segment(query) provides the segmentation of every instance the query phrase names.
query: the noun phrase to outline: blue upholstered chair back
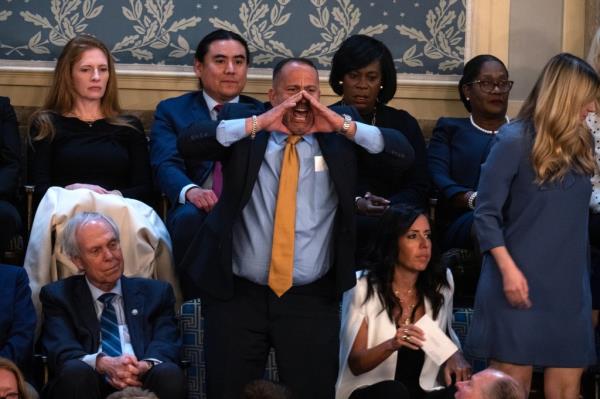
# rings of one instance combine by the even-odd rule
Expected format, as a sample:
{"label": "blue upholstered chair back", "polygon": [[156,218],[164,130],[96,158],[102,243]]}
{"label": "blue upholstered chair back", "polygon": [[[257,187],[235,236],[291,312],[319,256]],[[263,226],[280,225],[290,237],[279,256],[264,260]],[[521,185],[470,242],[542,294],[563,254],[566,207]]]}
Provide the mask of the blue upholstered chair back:
{"label": "blue upholstered chair back", "polygon": [[[199,299],[185,302],[181,307],[179,320],[183,343],[183,352],[182,359],[188,363],[187,373],[188,389],[188,399],[206,399],[206,368],[203,335],[203,318],[201,312],[201,303]],[[265,367],[265,378],[269,379],[273,381],[278,381],[278,375],[274,352],[272,348]]]}

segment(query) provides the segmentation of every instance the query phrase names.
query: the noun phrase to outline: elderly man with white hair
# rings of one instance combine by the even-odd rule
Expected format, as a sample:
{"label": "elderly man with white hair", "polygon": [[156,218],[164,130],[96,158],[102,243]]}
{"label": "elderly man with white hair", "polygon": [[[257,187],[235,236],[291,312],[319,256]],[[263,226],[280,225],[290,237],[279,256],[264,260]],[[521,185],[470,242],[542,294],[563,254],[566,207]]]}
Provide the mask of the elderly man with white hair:
{"label": "elderly man with white hair", "polygon": [[53,378],[44,391],[47,398],[104,398],[112,392],[136,385],[152,391],[162,398],[183,398],[185,394],[184,375],[178,365],[181,345],[174,314],[175,299],[171,286],[164,282],[141,278],[128,278],[123,275],[123,257],[120,245],[118,228],[110,218],[98,213],[84,212],[76,215],[68,222],[63,231],[63,250],[84,274],[66,278],[45,286],[40,295],[43,308],[43,331],[41,340],[44,351],[48,354],[50,368]]}

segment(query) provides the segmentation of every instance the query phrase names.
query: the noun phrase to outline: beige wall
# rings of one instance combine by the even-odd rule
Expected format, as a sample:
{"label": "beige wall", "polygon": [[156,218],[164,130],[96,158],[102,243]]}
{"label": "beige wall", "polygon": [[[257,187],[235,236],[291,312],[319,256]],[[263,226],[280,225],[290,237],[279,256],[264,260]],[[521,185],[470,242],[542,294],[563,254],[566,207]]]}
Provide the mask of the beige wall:
{"label": "beige wall", "polygon": [[511,78],[515,83],[511,95],[511,100],[521,101],[527,96],[541,69],[549,58],[561,51],[562,43],[562,31],[563,1],[573,1],[571,0],[532,0],[522,1],[511,1],[510,22],[509,53],[509,70]]}

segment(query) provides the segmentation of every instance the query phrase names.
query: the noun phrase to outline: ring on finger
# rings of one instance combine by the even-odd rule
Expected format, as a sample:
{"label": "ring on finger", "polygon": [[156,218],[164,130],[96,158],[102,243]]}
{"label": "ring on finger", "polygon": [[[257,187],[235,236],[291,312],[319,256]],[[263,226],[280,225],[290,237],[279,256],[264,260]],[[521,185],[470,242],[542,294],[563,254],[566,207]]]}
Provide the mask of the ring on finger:
{"label": "ring on finger", "polygon": [[402,336],[402,340],[407,341],[409,341],[410,337],[409,336],[405,334],[405,335]]}

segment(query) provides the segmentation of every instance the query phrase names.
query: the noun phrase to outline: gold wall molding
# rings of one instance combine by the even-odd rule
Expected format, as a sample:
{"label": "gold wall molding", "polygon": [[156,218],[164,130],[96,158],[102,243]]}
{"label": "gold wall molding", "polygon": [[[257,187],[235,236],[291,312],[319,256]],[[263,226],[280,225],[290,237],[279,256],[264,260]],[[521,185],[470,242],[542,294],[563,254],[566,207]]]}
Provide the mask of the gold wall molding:
{"label": "gold wall molding", "polygon": [[586,18],[586,0],[564,0],[563,5],[563,20],[562,41],[561,50],[585,58],[586,54],[586,42],[585,44],[586,28],[585,24]]}
{"label": "gold wall molding", "polygon": [[495,55],[508,65],[510,18],[510,0],[471,0],[468,5],[467,9],[469,14],[468,17],[471,23],[470,28],[467,32],[466,59],[469,59],[478,54],[489,53]]}

